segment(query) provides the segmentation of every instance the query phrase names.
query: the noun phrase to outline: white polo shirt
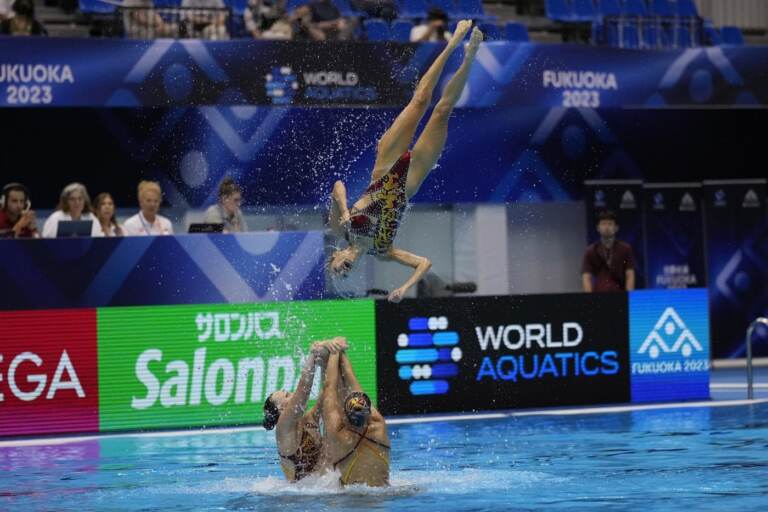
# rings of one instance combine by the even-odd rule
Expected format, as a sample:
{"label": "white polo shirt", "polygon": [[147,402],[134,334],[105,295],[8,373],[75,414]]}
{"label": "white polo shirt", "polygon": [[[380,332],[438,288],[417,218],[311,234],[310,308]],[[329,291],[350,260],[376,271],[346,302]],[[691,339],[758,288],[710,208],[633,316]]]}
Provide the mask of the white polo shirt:
{"label": "white polo shirt", "polygon": [[127,219],[123,224],[124,234],[128,236],[168,235],[173,235],[173,228],[170,220],[160,215],[155,215],[155,221],[151,224],[140,211],[139,213]]}

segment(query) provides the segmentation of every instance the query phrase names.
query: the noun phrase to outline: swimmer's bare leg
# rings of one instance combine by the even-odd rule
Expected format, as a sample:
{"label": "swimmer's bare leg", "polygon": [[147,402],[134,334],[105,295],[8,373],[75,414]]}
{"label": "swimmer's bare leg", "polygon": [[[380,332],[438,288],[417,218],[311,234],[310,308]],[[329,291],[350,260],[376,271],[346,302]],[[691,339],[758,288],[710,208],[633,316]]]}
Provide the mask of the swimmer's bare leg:
{"label": "swimmer's bare leg", "polygon": [[412,150],[411,161],[406,184],[406,192],[408,199],[416,194],[422,183],[437,162],[444,147],[447,138],[448,120],[466,84],[472,64],[483,38],[482,32],[476,26],[472,32],[470,40],[465,50],[464,61],[444,89],[442,97],[435,107],[426,126]]}
{"label": "swimmer's bare leg", "polygon": [[451,39],[420,80],[411,100],[378,142],[376,162],[374,166],[372,181],[377,179],[392,166],[397,159],[407,150],[412,142],[417,127],[432,101],[432,93],[452,52],[460,45],[471,26],[471,20],[461,20],[458,25]]}

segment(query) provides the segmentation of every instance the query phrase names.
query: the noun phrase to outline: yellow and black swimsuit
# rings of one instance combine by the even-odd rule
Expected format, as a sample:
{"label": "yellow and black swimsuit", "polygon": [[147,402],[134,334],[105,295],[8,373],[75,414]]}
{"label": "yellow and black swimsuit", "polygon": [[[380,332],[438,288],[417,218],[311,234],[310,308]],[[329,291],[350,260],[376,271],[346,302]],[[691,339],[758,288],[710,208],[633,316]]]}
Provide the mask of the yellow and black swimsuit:
{"label": "yellow and black swimsuit", "polygon": [[[389,467],[389,455],[376,448],[378,447],[390,450],[390,446],[370,438],[366,436],[368,428],[367,426],[362,434],[350,429],[346,429],[359,436],[359,438],[354,448],[343,457],[333,464],[334,470],[343,462],[354,454],[352,461],[343,474],[340,479],[341,485],[348,485],[350,477],[359,457],[359,449],[365,448],[378,457]],[[364,440],[372,444],[363,443]]]}
{"label": "yellow and black swimsuit", "polygon": [[[315,425],[307,424],[303,430],[300,444],[296,452],[291,455],[287,455],[279,454],[281,458],[281,465],[284,472],[289,480],[294,482],[300,480],[313,472],[320,458],[321,452],[321,447],[310,434],[306,430],[307,426],[311,427]],[[283,461],[290,461],[294,466],[292,476],[290,469]]]}
{"label": "yellow and black swimsuit", "polygon": [[363,195],[369,195],[369,205],[359,210],[354,208],[350,212],[350,226],[346,235],[347,241],[352,242],[355,237],[368,238],[372,240],[372,245],[367,254],[376,255],[382,255],[387,253],[392,246],[394,240],[408,204],[406,189],[407,178],[411,156],[410,152],[405,152],[392,167],[389,171],[368,186]]}

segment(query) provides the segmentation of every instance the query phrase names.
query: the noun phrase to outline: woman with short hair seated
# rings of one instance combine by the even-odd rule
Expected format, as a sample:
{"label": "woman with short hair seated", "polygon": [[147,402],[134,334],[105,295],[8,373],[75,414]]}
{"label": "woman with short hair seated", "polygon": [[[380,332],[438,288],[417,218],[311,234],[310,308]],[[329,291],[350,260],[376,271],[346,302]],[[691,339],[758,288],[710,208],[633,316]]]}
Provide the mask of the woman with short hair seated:
{"label": "woman with short hair seated", "polygon": [[174,234],[171,221],[158,213],[162,199],[162,191],[158,182],[152,181],[141,181],[138,186],[138,193],[140,212],[126,220],[123,226],[125,235],[130,236],[169,235]]}

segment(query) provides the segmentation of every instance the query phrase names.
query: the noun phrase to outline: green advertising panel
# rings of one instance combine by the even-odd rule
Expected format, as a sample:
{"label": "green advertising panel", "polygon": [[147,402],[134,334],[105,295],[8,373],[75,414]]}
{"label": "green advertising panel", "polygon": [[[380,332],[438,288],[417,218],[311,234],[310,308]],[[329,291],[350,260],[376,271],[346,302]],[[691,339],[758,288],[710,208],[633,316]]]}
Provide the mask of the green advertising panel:
{"label": "green advertising panel", "polygon": [[[348,354],[362,387],[376,404],[376,360],[374,302],[370,300],[353,301],[318,301],[222,305],[130,307],[98,309],[98,333],[100,429],[104,431],[131,429],[250,424],[262,422],[262,403],[270,393],[278,389],[293,391],[297,385],[304,359],[312,342],[339,336],[346,337],[350,345]],[[320,390],[320,372],[317,372],[311,396],[314,401]]]}

